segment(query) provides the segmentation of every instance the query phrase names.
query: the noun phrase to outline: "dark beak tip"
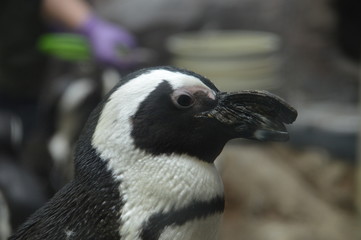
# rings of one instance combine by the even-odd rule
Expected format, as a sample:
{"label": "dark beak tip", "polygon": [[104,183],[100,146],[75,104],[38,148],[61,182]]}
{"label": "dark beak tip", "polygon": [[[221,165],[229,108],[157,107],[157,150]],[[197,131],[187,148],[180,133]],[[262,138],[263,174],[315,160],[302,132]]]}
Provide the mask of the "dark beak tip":
{"label": "dark beak tip", "polygon": [[287,124],[291,124],[295,122],[298,116],[298,114],[297,110],[291,107],[290,106],[288,110],[289,110],[287,117],[287,121],[286,119],[284,123]]}

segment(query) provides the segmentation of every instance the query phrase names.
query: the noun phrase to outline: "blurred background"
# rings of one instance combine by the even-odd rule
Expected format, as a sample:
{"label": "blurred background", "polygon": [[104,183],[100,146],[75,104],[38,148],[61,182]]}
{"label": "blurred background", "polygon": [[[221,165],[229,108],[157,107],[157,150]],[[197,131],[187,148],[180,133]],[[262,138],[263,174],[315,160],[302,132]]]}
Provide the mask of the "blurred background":
{"label": "blurred background", "polygon": [[222,91],[235,91],[245,89],[264,89],[280,95],[298,110],[300,116],[289,128],[291,140],[288,144],[260,143],[238,140],[229,143],[217,161],[225,186],[226,208],[220,239],[279,240],[345,240],[361,239],[361,189],[360,146],[357,136],[361,133],[359,95],[361,42],[360,37],[360,0],[124,0],[62,0],[45,0],[39,1],[7,0],[0,4],[0,240],[4,239],[73,177],[72,152],[74,144],[89,113],[109,90],[126,74],[140,68],[161,65],[173,65],[195,71],[209,77]]}

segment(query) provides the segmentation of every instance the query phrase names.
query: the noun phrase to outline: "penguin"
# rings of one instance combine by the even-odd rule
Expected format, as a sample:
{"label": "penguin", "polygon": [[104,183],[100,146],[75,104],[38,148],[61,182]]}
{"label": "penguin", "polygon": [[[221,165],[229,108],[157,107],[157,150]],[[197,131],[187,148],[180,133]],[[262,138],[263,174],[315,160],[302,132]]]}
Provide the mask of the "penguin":
{"label": "penguin", "polygon": [[51,200],[31,217],[11,236],[10,240],[54,239],[141,240],[164,240],[217,239],[219,226],[224,208],[224,199],[223,184],[213,162],[230,139],[239,138],[280,141],[288,140],[288,135],[285,125],[293,122],[297,116],[297,111],[280,98],[265,91],[243,91],[232,93],[220,92],[210,80],[194,72],[169,66],[142,69],[130,74],[114,87],[91,114],[75,147],[74,160],[74,179],[57,193]]}

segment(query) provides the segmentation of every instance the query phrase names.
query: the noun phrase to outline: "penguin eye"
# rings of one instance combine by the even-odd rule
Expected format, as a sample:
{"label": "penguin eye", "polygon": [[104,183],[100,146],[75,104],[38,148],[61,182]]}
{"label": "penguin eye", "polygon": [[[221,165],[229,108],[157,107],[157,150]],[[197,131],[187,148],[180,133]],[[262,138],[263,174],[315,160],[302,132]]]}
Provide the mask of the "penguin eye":
{"label": "penguin eye", "polygon": [[193,95],[187,92],[183,91],[175,91],[172,97],[172,100],[175,106],[178,108],[182,109],[192,107],[195,101],[195,100]]}
{"label": "penguin eye", "polygon": [[192,105],[194,101],[192,97],[188,95],[184,94],[182,95],[180,95],[177,100],[178,105],[182,106],[183,107],[188,107]]}

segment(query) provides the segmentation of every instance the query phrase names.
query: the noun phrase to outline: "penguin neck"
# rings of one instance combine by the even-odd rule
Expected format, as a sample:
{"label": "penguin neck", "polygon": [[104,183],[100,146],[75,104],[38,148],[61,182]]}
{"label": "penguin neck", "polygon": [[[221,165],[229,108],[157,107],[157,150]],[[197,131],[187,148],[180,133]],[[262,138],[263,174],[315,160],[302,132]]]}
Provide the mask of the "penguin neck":
{"label": "penguin neck", "polygon": [[[224,207],[223,190],[223,184],[214,165],[187,155],[179,155],[175,154],[154,156],[138,150],[138,155],[127,155],[127,157],[114,158],[108,159],[108,168],[113,172],[113,178],[119,182],[119,191],[124,202],[122,209],[121,220],[123,224],[120,230],[121,235],[127,237],[124,239],[138,239],[139,229],[142,229],[141,234],[141,239],[147,239],[148,234],[153,233],[152,225],[161,226],[157,230],[160,235],[167,226],[182,225],[189,221],[193,221],[197,219],[205,219],[209,217],[217,215],[212,222],[217,220],[222,212]],[[164,222],[164,219],[169,219],[169,222]],[[180,218],[185,220],[178,222]]]}
{"label": "penguin neck", "polygon": [[[161,224],[162,228],[158,230],[159,234],[169,225],[174,225],[186,224],[176,222],[158,223],[158,219],[164,219],[162,214],[178,220],[179,213],[187,222],[196,219],[204,219],[208,216],[215,216],[214,221],[218,222],[219,215],[223,210],[224,205],[223,196],[223,184],[213,163],[209,163],[185,154],[166,154],[152,155],[143,150],[136,148],[130,135],[130,129],[127,125],[121,128],[104,127],[115,123],[102,120],[102,125],[94,125],[98,122],[99,116],[94,115],[94,119],[88,122],[87,130],[79,139],[76,150],[76,178],[80,179],[86,177],[92,181],[93,175],[101,176],[96,167],[99,163],[104,164],[113,181],[118,187],[119,199],[122,203],[121,214],[121,226],[118,233],[126,239],[149,239],[138,236],[140,233],[146,237],[149,232],[147,222]],[[203,211],[194,215],[193,209],[199,206]],[[186,212],[186,217],[182,216]]]}
{"label": "penguin neck", "polygon": [[[176,186],[180,188],[185,187],[192,189],[188,195],[190,201],[193,193],[199,194],[201,198],[208,199],[214,196],[223,196],[223,185],[214,164],[201,160],[196,157],[190,156],[187,154],[167,154],[153,155],[135,147],[131,138],[124,138],[120,143],[118,136],[119,133],[114,132],[115,136],[102,139],[102,141],[92,141],[87,134],[80,138],[77,145],[75,157],[75,177],[80,174],[87,175],[102,174],[96,171],[96,166],[105,164],[107,169],[110,171],[115,181],[119,181],[122,184],[127,184],[123,179],[124,175],[135,186],[139,185],[139,189],[147,189],[151,192],[155,188],[161,191],[154,196],[162,196],[165,190],[170,191],[176,195],[184,190],[172,187]],[[194,190],[197,189],[213,189],[211,195],[202,195],[201,191]],[[153,185],[149,189],[141,186]],[[192,196],[198,199],[200,197]]]}
{"label": "penguin neck", "polygon": [[[169,202],[163,204],[171,207],[175,207],[179,204],[186,204],[193,199],[201,199],[208,200],[216,196],[223,196],[223,185],[214,164],[186,154],[175,153],[159,154],[152,154],[144,150],[137,147],[131,135],[132,129],[132,125],[130,117],[134,115],[135,107],[126,106],[121,113],[110,110],[117,108],[117,102],[109,100],[102,111],[101,115],[96,122],[96,126],[91,137],[86,139],[92,143],[87,142],[91,149],[95,149],[101,160],[106,161],[115,179],[121,181],[121,192],[133,188],[130,192],[135,194],[135,198],[143,196],[153,197],[154,201],[162,200],[165,195],[170,194],[175,196],[169,198]],[[182,199],[178,197],[183,195],[186,201],[179,200],[179,203],[171,202],[177,199]]]}

